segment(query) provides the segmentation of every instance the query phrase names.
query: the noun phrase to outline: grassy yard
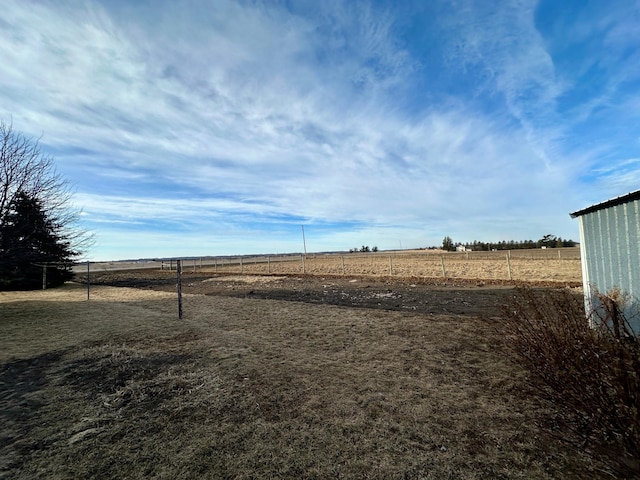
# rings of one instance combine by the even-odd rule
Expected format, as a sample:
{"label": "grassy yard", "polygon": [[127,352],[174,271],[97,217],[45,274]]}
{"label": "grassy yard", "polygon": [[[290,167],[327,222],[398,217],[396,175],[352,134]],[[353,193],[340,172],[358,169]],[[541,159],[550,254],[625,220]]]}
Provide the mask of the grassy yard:
{"label": "grassy yard", "polygon": [[610,478],[604,468],[572,444],[556,422],[555,408],[537,401],[525,387],[525,372],[504,357],[497,321],[468,316],[421,314],[271,300],[204,295],[185,296],[185,319],[177,321],[174,294],[128,288],[96,287],[88,303],[82,286],[70,285],[43,292],[0,292],[0,478],[329,478],[362,479]]}

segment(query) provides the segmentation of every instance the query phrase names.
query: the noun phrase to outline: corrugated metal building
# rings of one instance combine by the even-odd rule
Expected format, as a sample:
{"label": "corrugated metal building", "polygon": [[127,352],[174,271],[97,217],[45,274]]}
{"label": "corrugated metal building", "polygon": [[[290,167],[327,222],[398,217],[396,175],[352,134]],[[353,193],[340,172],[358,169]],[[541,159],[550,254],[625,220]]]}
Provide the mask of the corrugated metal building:
{"label": "corrugated metal building", "polygon": [[[583,282],[587,309],[592,307],[594,289],[604,294],[616,288],[632,297],[625,314],[632,317],[638,311],[640,294],[640,190],[589,207],[570,214],[574,218],[578,218]],[[636,316],[632,321],[632,326],[636,332],[640,332],[640,319]]]}

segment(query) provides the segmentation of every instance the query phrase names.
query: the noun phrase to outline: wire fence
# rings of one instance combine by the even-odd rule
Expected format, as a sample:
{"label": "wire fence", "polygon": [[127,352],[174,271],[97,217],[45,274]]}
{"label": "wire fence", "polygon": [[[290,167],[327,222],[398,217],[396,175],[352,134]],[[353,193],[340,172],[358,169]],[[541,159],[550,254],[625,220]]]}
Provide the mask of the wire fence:
{"label": "wire fence", "polygon": [[[581,282],[580,248],[573,248],[500,251],[461,252],[405,251],[389,252],[267,255],[224,257],[209,257],[180,259],[182,271],[186,274],[199,272],[209,274],[278,275],[304,274],[309,275],[336,275],[446,278],[527,281],[547,281],[573,283]],[[126,262],[113,262],[91,263],[90,269],[93,273],[146,269],[175,270],[178,259],[156,259]],[[84,264],[75,267],[76,273],[83,275],[89,267]]]}
{"label": "wire fence", "polygon": [[[555,249],[547,251],[534,251],[463,252],[435,254],[430,252],[420,253],[388,253],[300,255],[296,258],[288,257],[285,261],[267,256],[246,258],[228,259],[200,268],[204,272],[212,273],[268,275],[285,274],[333,275],[361,275],[409,277],[483,279],[492,280],[581,282],[581,267],[578,249]],[[184,266],[188,270],[188,261]]]}
{"label": "wire fence", "polygon": [[236,257],[156,260],[130,262],[86,263],[74,267],[78,279],[86,283],[87,300],[91,299],[91,284],[93,276],[97,275],[144,269],[160,269],[176,275],[178,306],[178,319],[183,318],[182,291],[182,274],[190,272],[210,275],[221,274],[262,275],[288,275],[292,274],[317,275],[387,276],[402,278],[429,278],[526,281],[547,281],[574,284],[581,282],[581,269],[579,249],[573,248],[546,252],[520,251],[437,253],[429,252],[380,252],[361,254],[327,254]]}

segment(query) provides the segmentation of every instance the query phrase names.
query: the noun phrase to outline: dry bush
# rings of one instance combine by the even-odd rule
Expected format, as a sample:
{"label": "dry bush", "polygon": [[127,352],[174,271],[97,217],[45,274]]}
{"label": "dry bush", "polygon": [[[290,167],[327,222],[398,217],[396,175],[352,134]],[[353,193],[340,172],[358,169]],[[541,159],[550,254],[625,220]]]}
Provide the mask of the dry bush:
{"label": "dry bush", "polygon": [[600,307],[592,312],[595,317],[594,327],[590,328],[582,299],[569,290],[535,291],[529,288],[519,288],[511,304],[504,308],[505,325],[507,329],[506,341],[516,360],[526,365],[533,373],[532,382],[539,393],[565,409],[564,425],[578,432],[584,443],[582,447],[595,454],[607,456],[615,470],[626,477],[640,477],[640,337],[631,330],[623,312],[623,298],[616,292],[597,296]]}

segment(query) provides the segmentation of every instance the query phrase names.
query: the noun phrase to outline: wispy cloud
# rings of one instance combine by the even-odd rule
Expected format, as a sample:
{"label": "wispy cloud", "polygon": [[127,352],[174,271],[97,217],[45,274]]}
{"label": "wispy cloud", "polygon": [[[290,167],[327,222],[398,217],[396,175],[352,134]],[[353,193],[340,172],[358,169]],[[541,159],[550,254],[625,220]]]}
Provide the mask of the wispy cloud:
{"label": "wispy cloud", "polygon": [[[289,7],[277,2],[222,2],[210,4],[88,2],[48,3],[11,1],[3,5],[0,33],[0,118],[13,120],[15,128],[42,138],[42,144],[57,157],[61,172],[77,185],[76,202],[84,206],[84,222],[104,239],[95,255],[99,258],[127,250],[117,245],[120,229],[154,236],[168,224],[166,246],[177,237],[175,255],[182,249],[256,249],[228,238],[227,231],[255,239],[249,232],[271,232],[271,248],[286,244],[293,224],[317,224],[318,250],[337,249],[367,243],[395,249],[401,236],[415,239],[413,246],[437,243],[445,233],[463,240],[535,237],[551,230],[564,237],[578,236],[566,213],[601,199],[597,191],[585,195],[585,184],[611,190],[636,182],[635,165],[623,163],[638,156],[638,137],[626,123],[637,119],[639,66],[632,33],[638,21],[620,6],[605,13],[584,8],[572,16],[548,3],[513,1],[494,6],[478,2],[390,5],[338,1],[299,3]],[[186,241],[178,234],[201,228],[208,242]],[[620,164],[619,175],[603,172],[602,158],[613,171]],[[212,243],[211,236],[224,236],[227,247]],[[595,67],[605,72],[590,82]],[[379,235],[387,244],[363,235]]]}

